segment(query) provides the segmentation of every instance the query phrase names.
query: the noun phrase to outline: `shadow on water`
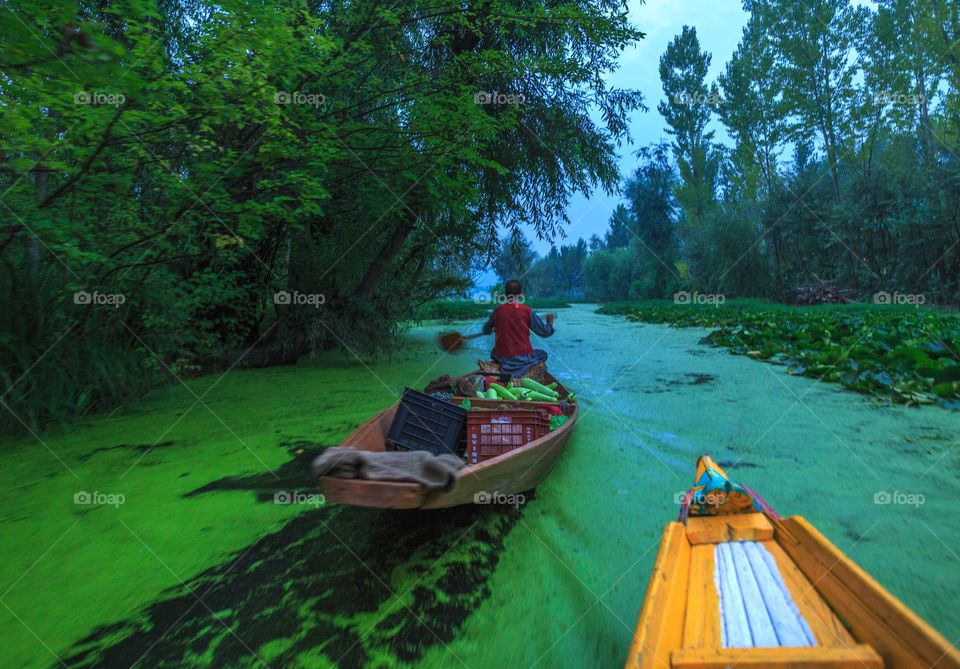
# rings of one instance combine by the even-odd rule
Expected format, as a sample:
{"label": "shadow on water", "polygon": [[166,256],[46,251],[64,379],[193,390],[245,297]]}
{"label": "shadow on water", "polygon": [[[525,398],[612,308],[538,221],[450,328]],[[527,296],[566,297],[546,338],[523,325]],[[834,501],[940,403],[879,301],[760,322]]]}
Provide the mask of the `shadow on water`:
{"label": "shadow on water", "polygon": [[[418,660],[432,647],[450,641],[473,609],[489,594],[487,582],[499,559],[503,537],[521,517],[521,508],[470,505],[446,510],[427,512],[318,507],[299,514],[276,532],[267,535],[144,607],[129,619],[98,628],[68,651],[65,664],[80,667],[232,666],[265,663],[274,666],[323,665],[362,666],[372,659],[391,664]],[[310,460],[323,447],[298,443],[289,449],[294,458],[272,474],[223,478],[188,493],[186,497],[235,490],[253,490],[262,502],[272,498],[275,491],[313,486],[306,473]]]}

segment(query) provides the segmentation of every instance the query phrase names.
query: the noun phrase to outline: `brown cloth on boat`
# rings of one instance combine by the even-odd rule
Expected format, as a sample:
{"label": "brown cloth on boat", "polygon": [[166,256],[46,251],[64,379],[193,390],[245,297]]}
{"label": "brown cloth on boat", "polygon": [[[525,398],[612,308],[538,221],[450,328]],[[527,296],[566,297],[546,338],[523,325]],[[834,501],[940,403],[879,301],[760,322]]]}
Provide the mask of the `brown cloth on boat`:
{"label": "brown cloth on boat", "polygon": [[426,451],[364,451],[341,447],[330,447],[316,458],[311,466],[315,476],[330,476],[340,478],[353,478],[369,480],[404,481],[419,483],[428,491],[452,489],[458,478],[459,470],[465,466],[461,459],[451,454],[434,455]]}

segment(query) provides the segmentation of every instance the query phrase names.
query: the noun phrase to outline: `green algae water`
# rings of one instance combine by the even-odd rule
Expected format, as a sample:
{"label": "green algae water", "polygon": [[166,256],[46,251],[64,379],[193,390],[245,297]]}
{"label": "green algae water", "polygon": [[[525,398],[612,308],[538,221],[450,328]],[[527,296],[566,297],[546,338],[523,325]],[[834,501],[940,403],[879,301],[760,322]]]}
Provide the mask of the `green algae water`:
{"label": "green algae water", "polygon": [[550,354],[550,369],[582,399],[581,417],[563,457],[549,478],[519,508],[475,506],[432,512],[395,512],[322,506],[307,470],[310,459],[377,410],[392,403],[404,385],[420,387],[436,375],[462,372],[487,353],[490,342],[481,339],[460,356],[442,356],[431,343],[438,326],[417,328],[395,359],[371,367],[338,355],[296,367],[230,372],[177,384],[140,403],[62,431],[2,445],[0,475],[4,479],[0,625],[7,666],[47,666],[534,667],[622,667],[663,526],[677,515],[676,496],[690,485],[696,456],[707,451],[784,515],[800,514],[952,641],[960,638],[960,531],[955,504],[960,488],[960,414],[933,407],[914,409],[883,403],[698,343],[707,331],[630,323],[580,305],[559,312],[556,337],[540,342]]}

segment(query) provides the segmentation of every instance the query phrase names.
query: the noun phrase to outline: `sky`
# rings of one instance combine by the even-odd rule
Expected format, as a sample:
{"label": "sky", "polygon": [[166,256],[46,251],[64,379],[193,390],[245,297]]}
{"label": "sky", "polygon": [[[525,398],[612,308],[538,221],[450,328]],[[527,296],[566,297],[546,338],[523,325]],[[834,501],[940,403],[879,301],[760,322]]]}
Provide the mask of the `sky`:
{"label": "sky", "polygon": [[[620,170],[623,178],[629,177],[637,165],[636,152],[640,147],[662,140],[667,141],[666,124],[656,108],[663,96],[658,70],[659,59],[672,39],[681,32],[684,25],[695,26],[702,49],[713,54],[707,81],[715,81],[724,70],[738,43],[747,18],[739,0],[648,0],[644,3],[630,0],[630,19],[632,24],[645,33],[646,37],[624,51],[619,60],[621,69],[607,75],[606,80],[610,86],[638,89],[642,92],[648,111],[635,111],[630,120],[632,144],[625,144],[618,150]],[[594,233],[603,237],[613,210],[622,200],[618,194],[609,197],[600,190],[588,197],[578,194],[573,198],[567,211],[571,224],[566,228],[567,238],[559,243],[572,243],[581,237],[588,240]],[[532,238],[534,246],[541,255],[549,251],[551,243]],[[717,141],[724,141],[726,135],[721,124],[715,119],[711,128],[715,130]]]}

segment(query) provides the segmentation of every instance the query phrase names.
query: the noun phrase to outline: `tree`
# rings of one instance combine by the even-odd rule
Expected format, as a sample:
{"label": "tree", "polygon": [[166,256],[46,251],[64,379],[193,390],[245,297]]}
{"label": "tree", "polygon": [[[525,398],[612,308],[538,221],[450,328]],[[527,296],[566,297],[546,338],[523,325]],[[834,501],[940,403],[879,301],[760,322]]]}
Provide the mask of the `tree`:
{"label": "tree", "polygon": [[777,72],[776,61],[767,24],[768,13],[755,11],[749,17],[740,42],[719,81],[723,92],[718,108],[719,115],[736,142],[735,177],[739,179],[742,196],[747,199],[755,198],[760,193],[760,185],[755,175],[759,174],[764,192],[769,195],[774,189],[777,179],[776,162],[780,147],[784,139],[785,121],[782,105],[783,83]]}
{"label": "tree", "polygon": [[609,230],[605,233],[604,244],[605,248],[610,249],[621,248],[627,246],[631,239],[633,223],[628,210],[624,205],[619,204],[611,215],[609,222]]}
{"label": "tree", "polygon": [[811,0],[799,3],[792,0],[771,0],[754,3],[755,10],[770,21],[776,21],[776,28],[770,32],[777,55],[780,72],[783,78],[784,101],[794,120],[790,127],[794,141],[801,141],[818,135],[824,149],[836,204],[841,200],[840,162],[849,148],[857,101],[855,82],[861,67],[854,47],[863,40],[865,27],[869,25],[870,11],[863,7],[853,7],[849,0]]}
{"label": "tree", "polygon": [[676,219],[677,206],[674,197],[676,177],[668,156],[668,148],[664,143],[642,148],[638,153],[641,163],[624,187],[624,192],[634,226],[633,237],[630,247],[637,266],[638,285],[634,291],[643,297],[665,297],[675,284],[676,275],[674,264],[678,259],[679,243]]}
{"label": "tree", "polygon": [[539,258],[529,239],[521,235],[507,237],[500,244],[499,251],[493,260],[493,269],[502,283],[515,279],[524,280]]}
{"label": "tree", "polygon": [[690,224],[694,227],[701,222],[713,202],[718,163],[711,144],[714,133],[707,130],[711,115],[711,107],[719,103],[719,94],[715,86],[708,87],[705,82],[712,55],[701,50],[695,28],[684,26],[682,32],[671,41],[659,62],[660,77],[666,99],[657,106],[668,125],[668,132],[673,138],[673,150],[680,177],[677,197]]}
{"label": "tree", "polygon": [[[490,242],[503,229],[555,238],[566,222],[565,209],[574,192],[612,191],[619,183],[615,147],[628,136],[627,117],[643,104],[639,91],[610,88],[604,81],[624,46],[641,37],[618,4],[576,1],[531,8],[523,2],[462,2],[443,9],[419,0],[392,5],[376,1],[283,4],[230,0],[213,4],[148,1],[122,4],[14,0],[0,15],[0,51],[5,73],[0,91],[0,188],[5,206],[17,214],[0,226],[1,283],[4,312],[16,315],[0,325],[0,391],[25,425],[109,406],[170,375],[242,364],[273,364],[335,346],[368,356],[389,349],[418,302],[465,286],[471,266],[490,257]],[[109,310],[73,301],[78,293],[124,295],[123,307]],[[20,426],[8,411],[0,422]]]}

